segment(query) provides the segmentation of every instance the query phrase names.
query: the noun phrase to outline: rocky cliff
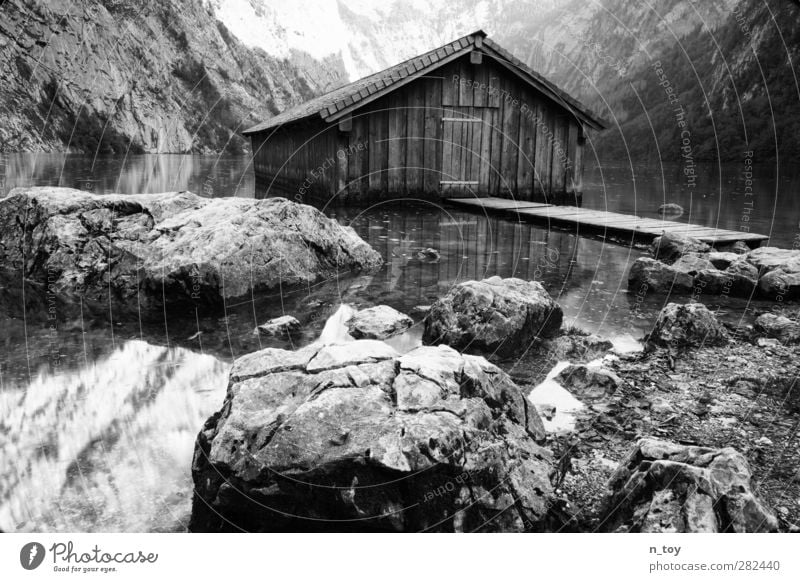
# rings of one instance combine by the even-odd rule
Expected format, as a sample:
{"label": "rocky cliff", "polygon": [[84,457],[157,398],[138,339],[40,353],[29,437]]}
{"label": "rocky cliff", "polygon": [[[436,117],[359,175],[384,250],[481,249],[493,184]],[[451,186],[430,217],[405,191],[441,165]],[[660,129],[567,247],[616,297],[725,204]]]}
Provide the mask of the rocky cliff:
{"label": "rocky cliff", "polygon": [[269,55],[262,50],[246,46],[216,18],[211,7],[201,0],[88,0],[76,3],[63,0],[6,0],[0,13],[0,142],[2,151],[44,151],[65,150],[88,153],[241,151],[247,144],[238,132],[244,127],[338,83],[344,69],[335,55],[320,61],[296,50],[281,59]]}

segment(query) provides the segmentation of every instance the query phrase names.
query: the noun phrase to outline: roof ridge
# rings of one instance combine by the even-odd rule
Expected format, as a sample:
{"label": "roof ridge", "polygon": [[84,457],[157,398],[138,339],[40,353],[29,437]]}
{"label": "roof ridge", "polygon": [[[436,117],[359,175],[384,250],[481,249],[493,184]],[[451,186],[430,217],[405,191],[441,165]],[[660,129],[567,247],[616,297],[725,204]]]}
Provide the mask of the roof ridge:
{"label": "roof ridge", "polygon": [[475,39],[480,37],[482,42],[477,44],[483,50],[489,49],[506,61],[505,65],[524,80],[526,74],[533,82],[527,81],[547,96],[597,128],[603,128],[606,124],[579,102],[539,73],[528,66],[493,40],[481,28],[450,42],[334,89],[296,106],[290,108],[246,130],[242,134],[247,135],[317,116],[330,121],[346,114],[392,90],[398,83],[405,84],[406,80],[439,67],[460,56],[476,44]]}

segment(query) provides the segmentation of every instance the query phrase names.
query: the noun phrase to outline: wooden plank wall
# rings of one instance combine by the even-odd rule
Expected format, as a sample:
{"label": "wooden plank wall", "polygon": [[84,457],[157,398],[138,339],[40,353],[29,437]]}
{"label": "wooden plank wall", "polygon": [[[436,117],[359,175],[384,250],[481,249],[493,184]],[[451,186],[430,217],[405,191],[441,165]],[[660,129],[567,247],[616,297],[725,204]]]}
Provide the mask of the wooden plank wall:
{"label": "wooden plank wall", "polygon": [[[477,177],[476,195],[512,197],[516,199],[571,203],[568,194],[581,187],[582,135],[578,122],[562,108],[544,98],[485,54],[481,65],[471,65],[468,56],[444,66],[438,71],[411,83],[353,113],[351,132],[340,132],[336,123],[328,125],[320,119],[253,136],[254,160],[257,182],[268,184],[274,193],[311,199],[370,200],[410,196],[430,199],[439,197],[439,180],[459,180],[458,176],[442,177],[443,140],[466,145],[474,153],[446,162],[450,172]],[[482,124],[441,124],[448,111],[465,112],[482,120]],[[481,164],[477,171],[471,166]]]}

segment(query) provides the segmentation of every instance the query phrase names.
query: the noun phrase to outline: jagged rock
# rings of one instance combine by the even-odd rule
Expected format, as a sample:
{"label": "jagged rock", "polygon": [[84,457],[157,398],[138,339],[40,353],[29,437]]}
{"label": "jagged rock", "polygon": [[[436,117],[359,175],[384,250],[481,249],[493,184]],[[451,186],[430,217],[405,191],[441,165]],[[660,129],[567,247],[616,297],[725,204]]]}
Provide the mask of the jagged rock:
{"label": "jagged rock", "polygon": [[540,283],[513,278],[502,279],[496,276],[482,281],[468,281],[457,285],[432,306],[426,319],[423,342],[427,344],[443,343],[460,349],[483,352],[495,352],[501,355],[511,355],[527,349],[535,338],[552,336],[559,330],[563,315],[561,309]]}
{"label": "jagged rock", "polygon": [[749,532],[777,532],[778,522],[774,514],[754,492],[751,471],[745,457],[732,448],[715,449],[695,446],[686,446],[647,438],[639,441],[611,478],[607,495],[604,501],[605,513],[602,523],[604,531],[658,533],[685,532]]}
{"label": "jagged rock", "polygon": [[682,256],[688,253],[705,253],[710,251],[711,247],[705,243],[697,239],[690,237],[666,232],[661,236],[656,238],[651,245],[651,252],[654,258],[670,264],[674,262]]}
{"label": "jagged rock", "polygon": [[781,343],[788,344],[792,344],[800,342],[800,323],[794,321],[787,317],[770,313],[766,313],[758,317],[755,322],[755,329],[771,338],[778,339]]}
{"label": "jagged rock", "polygon": [[404,332],[414,324],[413,320],[406,315],[386,305],[380,305],[359,311],[351,318],[346,323],[349,333],[356,339],[385,339]]}
{"label": "jagged rock", "polygon": [[0,204],[0,263],[35,281],[48,283],[57,292],[80,296],[89,301],[108,302],[110,292],[112,300],[135,302],[148,306],[181,301],[215,305],[253,292],[311,282],[344,269],[375,269],[383,263],[381,257],[352,230],[325,216],[316,209],[280,198],[257,200],[238,198],[205,199],[188,192],[130,195],[95,195],[75,189],[49,188],[15,188]]}
{"label": "jagged rock", "polygon": [[256,328],[256,331],[260,334],[270,335],[273,336],[290,334],[300,329],[301,325],[299,321],[295,317],[288,315],[284,315],[270,320]]}
{"label": "jagged rock", "polygon": [[740,259],[731,263],[725,270],[725,272],[732,275],[733,279],[730,289],[730,294],[739,297],[750,297],[754,292],[757,286],[758,280],[758,270],[745,259]]}
{"label": "jagged rock", "polygon": [[715,268],[722,270],[727,269],[732,264],[742,258],[739,254],[731,252],[724,252],[714,251],[707,254],[707,260],[711,262]]}
{"label": "jagged rock", "polygon": [[683,207],[678,204],[674,203],[666,203],[668,204],[661,205],[658,209],[658,213],[664,215],[682,215],[684,211]]}
{"label": "jagged rock", "polygon": [[611,371],[599,366],[577,365],[569,365],[556,375],[556,381],[569,391],[573,396],[583,401],[593,401],[605,398],[613,394],[617,389],[621,382],[620,378]]}
{"label": "jagged rock", "polygon": [[699,272],[705,270],[715,270],[716,268],[712,262],[707,257],[707,255],[696,253],[687,253],[678,258],[671,266],[674,270],[692,275],[693,276]]}
{"label": "jagged rock", "polygon": [[775,301],[783,301],[800,299],[800,272],[795,272],[789,273],[780,268],[775,268],[767,272],[760,277],[758,281],[758,289],[760,296],[764,299]]}
{"label": "jagged rock", "polygon": [[655,323],[652,331],[648,334],[646,341],[651,344],[666,347],[680,348],[688,346],[707,346],[726,345],[729,340],[727,332],[724,327],[704,305],[697,303],[691,303],[684,305],[671,303],[662,309]]}
{"label": "jagged rock", "polygon": [[655,259],[640,257],[634,262],[629,271],[628,280],[628,285],[630,292],[638,294],[657,293],[675,293],[680,294],[692,292],[694,281],[693,276],[687,272],[675,270],[672,266]]}
{"label": "jagged rock", "polygon": [[541,418],[507,374],[481,357],[462,355],[447,346],[421,347],[401,356],[380,341],[361,340],[340,345],[312,345],[296,353],[268,348],[235,361],[223,409],[208,420],[197,439],[193,467],[195,494],[190,530],[195,531],[343,530],[446,531],[514,531],[543,530],[552,498],[552,454],[537,444],[545,435]]}
{"label": "jagged rock", "polygon": [[588,335],[584,335],[572,333],[567,333],[546,341],[547,345],[547,352],[550,356],[559,361],[567,360],[572,361],[591,361],[610,353],[614,346],[611,342],[593,334]]}

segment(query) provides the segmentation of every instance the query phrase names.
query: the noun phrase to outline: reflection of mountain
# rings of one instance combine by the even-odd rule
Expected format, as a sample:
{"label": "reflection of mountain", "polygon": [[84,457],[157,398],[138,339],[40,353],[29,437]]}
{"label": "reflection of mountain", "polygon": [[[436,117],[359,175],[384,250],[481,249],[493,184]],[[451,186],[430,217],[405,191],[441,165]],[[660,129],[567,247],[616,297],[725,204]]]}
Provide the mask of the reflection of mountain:
{"label": "reflection of mountain", "polygon": [[5,192],[17,186],[57,186],[75,188],[100,194],[117,193],[155,193],[188,190],[205,197],[237,196],[252,197],[254,189],[254,178],[247,159],[243,157],[218,157],[195,155],[170,156],[166,155],[140,155],[99,157],[54,153],[50,154],[10,154],[5,159],[4,176]]}
{"label": "reflection of mountain", "polygon": [[69,373],[41,373],[29,384],[4,379],[0,401],[0,530],[81,531],[144,531],[176,528],[189,508],[191,481],[189,471],[196,432],[211,412],[217,408],[225,390],[228,366],[215,358],[183,350],[153,346],[141,341],[129,341],[106,356]]}

